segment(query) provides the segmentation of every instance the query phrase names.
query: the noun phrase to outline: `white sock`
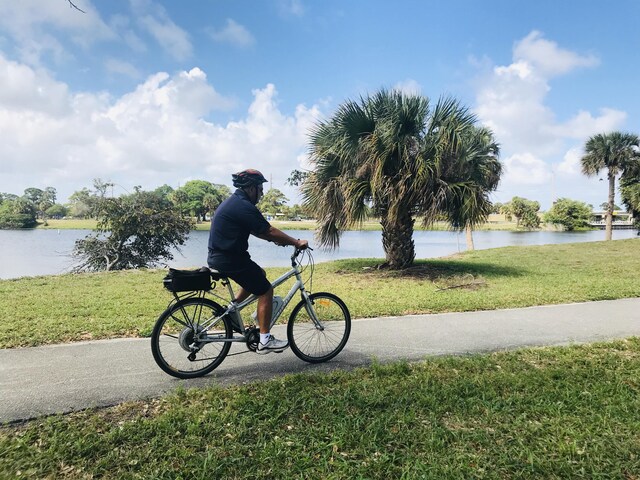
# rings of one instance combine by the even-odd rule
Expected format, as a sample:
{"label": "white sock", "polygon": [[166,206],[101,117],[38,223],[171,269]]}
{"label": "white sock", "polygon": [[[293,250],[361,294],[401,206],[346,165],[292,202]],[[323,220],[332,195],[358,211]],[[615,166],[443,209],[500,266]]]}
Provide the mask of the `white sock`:
{"label": "white sock", "polygon": [[265,334],[261,333],[260,334],[260,343],[265,344],[269,341],[270,333]]}

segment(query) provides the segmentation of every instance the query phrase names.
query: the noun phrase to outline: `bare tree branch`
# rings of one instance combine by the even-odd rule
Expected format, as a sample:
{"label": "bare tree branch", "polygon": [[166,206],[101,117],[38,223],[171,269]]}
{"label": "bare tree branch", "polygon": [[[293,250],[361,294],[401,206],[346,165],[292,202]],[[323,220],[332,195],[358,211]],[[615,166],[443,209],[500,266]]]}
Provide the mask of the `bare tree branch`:
{"label": "bare tree branch", "polygon": [[71,0],[67,0],[70,6],[70,8],[73,8],[81,12],[86,14],[86,12],[74,4]]}

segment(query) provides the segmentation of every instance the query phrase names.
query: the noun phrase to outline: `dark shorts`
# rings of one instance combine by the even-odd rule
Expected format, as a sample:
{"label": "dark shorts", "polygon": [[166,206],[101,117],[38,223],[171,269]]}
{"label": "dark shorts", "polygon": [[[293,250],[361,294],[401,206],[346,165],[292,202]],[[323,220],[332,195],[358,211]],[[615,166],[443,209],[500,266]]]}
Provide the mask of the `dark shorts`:
{"label": "dark shorts", "polygon": [[208,265],[222,274],[230,278],[243,288],[252,294],[259,296],[264,294],[271,288],[271,284],[268,280],[263,269],[248,257],[235,257],[218,254],[210,254],[208,258]]}

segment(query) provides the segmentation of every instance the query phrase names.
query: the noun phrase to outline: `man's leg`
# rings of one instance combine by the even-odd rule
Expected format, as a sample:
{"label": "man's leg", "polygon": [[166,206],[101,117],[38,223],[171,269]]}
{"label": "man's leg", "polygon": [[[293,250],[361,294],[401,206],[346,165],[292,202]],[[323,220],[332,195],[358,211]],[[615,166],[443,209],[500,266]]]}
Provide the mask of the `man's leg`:
{"label": "man's leg", "polygon": [[237,304],[243,301],[251,295],[251,293],[247,290],[242,287],[240,287],[238,293],[235,298],[234,300]]}
{"label": "man's leg", "polygon": [[[273,289],[271,285],[264,294],[258,296],[257,309],[257,318],[261,334],[269,334],[270,330],[270,324],[272,316],[273,294]],[[240,289],[235,299],[236,302],[239,303],[248,298],[251,293],[246,289],[240,285]],[[269,284],[266,278],[266,272],[262,269],[260,269],[261,275],[264,279],[265,284]]]}
{"label": "man's leg", "polygon": [[[257,308],[257,318],[261,334],[267,334],[270,332],[270,323],[272,315],[273,293],[273,288],[270,286],[266,292],[258,297]],[[241,286],[240,287],[234,300],[237,304],[243,301],[251,295],[250,291]],[[264,270],[262,270],[263,275],[266,277]]]}
{"label": "man's leg", "polygon": [[269,290],[262,295],[258,297],[257,313],[257,317],[260,328],[260,334],[269,334],[270,330],[270,324],[272,316],[273,294],[273,289],[272,286]]}
{"label": "man's leg", "polygon": [[273,300],[273,289],[271,286],[264,294],[259,296],[258,299],[257,316],[260,328],[260,342],[256,351],[259,354],[265,354],[271,352],[281,352],[289,346],[287,340],[278,340],[270,334],[270,325],[272,316]]}
{"label": "man's leg", "polygon": [[257,313],[257,318],[260,329],[260,342],[256,353],[264,354],[271,352],[280,352],[289,346],[287,340],[276,340],[270,333],[270,325],[272,316],[273,300],[273,288],[266,277],[265,271],[252,261],[248,261],[244,267],[246,268],[239,269],[232,273],[229,273],[229,277],[236,281],[241,287],[235,300],[241,301],[247,298],[252,291],[258,298]]}

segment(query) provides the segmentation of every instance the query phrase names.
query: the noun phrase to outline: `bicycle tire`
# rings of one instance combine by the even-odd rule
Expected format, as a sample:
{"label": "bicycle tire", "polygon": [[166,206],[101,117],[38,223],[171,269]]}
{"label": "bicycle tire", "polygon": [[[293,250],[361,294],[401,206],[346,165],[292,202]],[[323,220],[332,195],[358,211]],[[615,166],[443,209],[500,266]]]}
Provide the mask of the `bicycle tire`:
{"label": "bicycle tire", "polygon": [[[219,316],[225,311],[221,306],[207,298],[196,297],[182,300],[172,305],[161,314],[156,322],[151,337],[151,348],[154,359],[160,368],[168,374],[181,379],[196,378],[207,374],[219,366],[229,352],[231,346],[230,342],[205,343],[195,355],[194,361],[188,358],[191,352],[188,347],[193,341],[193,332],[197,331],[203,321],[214,316]],[[216,335],[222,338],[232,338],[233,330],[227,317],[222,317],[222,325],[209,331],[209,335]]]}
{"label": "bicycle tire", "polygon": [[325,292],[320,292],[309,295],[309,297],[318,318],[323,325],[323,330],[317,329],[306,307],[306,300],[302,300],[294,307],[289,319],[287,329],[287,336],[292,350],[296,356],[309,363],[319,363],[327,361],[335,357],[345,346],[349,338],[351,326],[351,319],[349,311],[346,305],[340,298],[333,294]]}

